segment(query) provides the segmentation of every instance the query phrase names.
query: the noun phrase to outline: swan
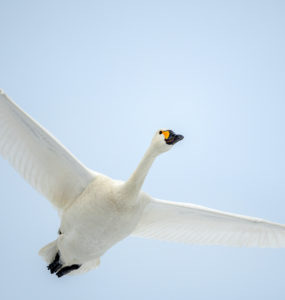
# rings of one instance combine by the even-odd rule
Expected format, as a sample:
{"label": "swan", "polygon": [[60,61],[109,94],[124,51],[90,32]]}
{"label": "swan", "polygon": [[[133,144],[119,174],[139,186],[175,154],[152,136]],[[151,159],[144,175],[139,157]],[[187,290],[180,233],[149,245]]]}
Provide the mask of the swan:
{"label": "swan", "polygon": [[224,212],[188,203],[181,203],[155,199],[141,190],[142,185],[149,170],[157,156],[169,150],[184,137],[168,129],[161,129],[156,132],[144,156],[136,169],[126,182],[115,180],[87,168],[78,160],[56,139],[45,129],[27,114],[1,91],[0,96],[0,153],[34,188],[45,196],[58,210],[61,220],[57,238],[41,249],[39,253],[48,265],[48,270],[59,277],[69,274],[80,274],[95,268],[99,265],[101,256],[115,244],[130,235],[140,237],[199,245],[217,245],[247,247],[285,247],[285,225],[275,223],[261,219]]}

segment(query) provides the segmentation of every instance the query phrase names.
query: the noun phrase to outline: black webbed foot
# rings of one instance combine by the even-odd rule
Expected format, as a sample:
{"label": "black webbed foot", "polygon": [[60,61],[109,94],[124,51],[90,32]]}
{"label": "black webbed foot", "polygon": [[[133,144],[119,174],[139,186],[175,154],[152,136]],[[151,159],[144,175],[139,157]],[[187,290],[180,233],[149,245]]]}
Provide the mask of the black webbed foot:
{"label": "black webbed foot", "polygon": [[52,274],[58,271],[62,266],[61,262],[60,261],[60,257],[59,252],[58,252],[55,257],[54,261],[47,267],[48,269],[49,271],[50,269],[51,274]]}
{"label": "black webbed foot", "polygon": [[77,269],[80,268],[81,265],[75,264],[73,265],[64,267],[57,272],[56,275],[59,277],[61,277],[71,272],[72,271]]}

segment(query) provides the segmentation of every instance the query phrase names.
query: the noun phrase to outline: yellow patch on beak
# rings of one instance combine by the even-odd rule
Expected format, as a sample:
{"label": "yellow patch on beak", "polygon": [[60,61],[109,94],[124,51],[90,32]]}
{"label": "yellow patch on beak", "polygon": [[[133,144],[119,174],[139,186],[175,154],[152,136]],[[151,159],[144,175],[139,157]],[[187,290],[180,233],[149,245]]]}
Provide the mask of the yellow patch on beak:
{"label": "yellow patch on beak", "polygon": [[162,132],[165,137],[166,141],[168,139],[170,134],[169,131],[164,131]]}

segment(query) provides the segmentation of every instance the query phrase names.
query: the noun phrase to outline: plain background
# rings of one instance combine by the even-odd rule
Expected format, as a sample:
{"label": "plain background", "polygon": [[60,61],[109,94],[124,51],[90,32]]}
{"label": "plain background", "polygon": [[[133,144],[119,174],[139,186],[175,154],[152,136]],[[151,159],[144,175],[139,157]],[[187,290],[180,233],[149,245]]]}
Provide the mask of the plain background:
{"label": "plain background", "polygon": [[[160,128],[169,128],[184,135],[185,139],[155,161],[143,187],[145,191],[158,198],[175,201],[192,202],[217,209],[264,218],[285,224],[284,160],[285,148],[284,130],[285,28],[285,1],[109,1],[2,1],[0,3],[0,87],[25,110],[57,137],[87,166],[117,179],[127,179],[138,163],[156,130]],[[130,238],[116,245],[103,256],[100,268],[81,276],[58,278],[47,273],[45,264],[37,254],[38,250],[56,237],[59,221],[56,212],[46,200],[29,186],[2,158],[0,162],[1,236],[1,248],[0,299],[6,299],[254,299],[285,299],[285,249],[246,249],[219,247],[201,247]]]}

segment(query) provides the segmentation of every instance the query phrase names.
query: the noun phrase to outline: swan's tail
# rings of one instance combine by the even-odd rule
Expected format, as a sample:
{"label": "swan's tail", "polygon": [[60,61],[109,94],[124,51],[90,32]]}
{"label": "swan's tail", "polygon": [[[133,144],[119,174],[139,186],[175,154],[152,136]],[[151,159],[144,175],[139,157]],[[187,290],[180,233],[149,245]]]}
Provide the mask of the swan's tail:
{"label": "swan's tail", "polygon": [[39,251],[39,255],[49,264],[53,261],[58,251],[57,245],[57,241],[56,240],[48,244]]}

